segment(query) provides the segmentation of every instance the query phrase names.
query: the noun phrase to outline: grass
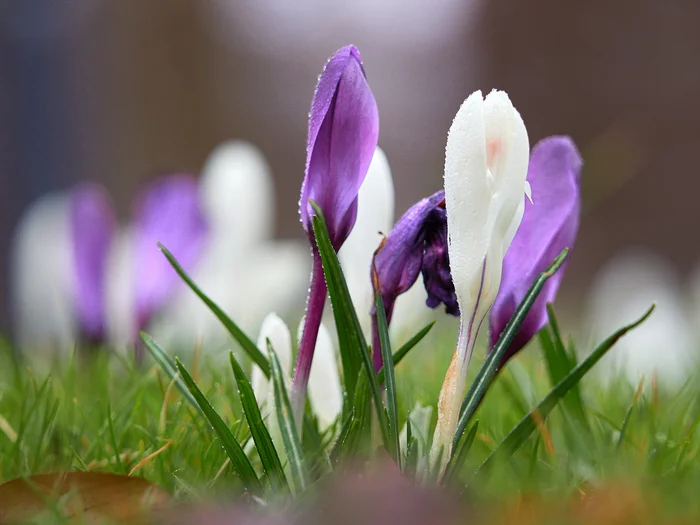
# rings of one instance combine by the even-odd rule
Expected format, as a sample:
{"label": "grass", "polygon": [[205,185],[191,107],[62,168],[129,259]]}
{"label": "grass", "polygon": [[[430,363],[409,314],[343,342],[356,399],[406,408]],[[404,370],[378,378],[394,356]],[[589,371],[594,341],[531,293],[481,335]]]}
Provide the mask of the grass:
{"label": "grass", "polygon": [[[478,430],[460,480],[475,501],[522,501],[524,495],[546,500],[577,499],[605,486],[627,491],[643,502],[656,501],[659,514],[679,516],[695,510],[696,487],[700,486],[700,433],[696,432],[700,416],[700,382],[695,378],[674,392],[657,387],[651,378],[637,387],[620,380],[604,388],[592,375],[580,383],[580,412],[569,395],[514,455],[475,479],[470,475],[528,411],[532,409],[553,387],[543,355],[536,340],[502,371],[477,412]],[[18,361],[7,343],[0,346],[0,481],[31,474],[67,470],[94,470],[142,476],[186,501],[219,496],[229,498],[241,488],[212,429],[149,357],[141,364],[103,352],[91,360],[78,362],[67,353],[48,374]],[[399,421],[402,425],[410,408],[417,402],[434,406],[452,349],[454,325],[443,322],[396,368]],[[221,357],[204,355],[195,362],[190,358],[184,361],[201,389],[241,443],[248,435],[231,370],[221,366]]]}

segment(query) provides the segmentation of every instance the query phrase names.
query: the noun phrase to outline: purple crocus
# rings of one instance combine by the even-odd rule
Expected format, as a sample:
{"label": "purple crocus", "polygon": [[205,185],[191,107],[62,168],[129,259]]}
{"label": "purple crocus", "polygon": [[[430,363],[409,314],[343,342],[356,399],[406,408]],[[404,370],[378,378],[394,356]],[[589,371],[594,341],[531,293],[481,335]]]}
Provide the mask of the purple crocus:
{"label": "purple crocus", "polygon": [[104,340],[106,329],[106,303],[105,298],[107,257],[116,228],[116,220],[111,202],[107,193],[101,186],[86,183],[78,186],[72,191],[69,201],[69,222],[74,275],[74,297],[77,321],[81,337],[90,343],[98,343]]}
{"label": "purple crocus", "polygon": [[[527,179],[531,185],[533,202],[526,202],[523,220],[504,259],[502,279],[497,297],[490,313],[490,347],[494,346],[503,330],[538,275],[547,268],[558,254],[566,247],[572,248],[578,231],[581,201],[579,183],[582,160],[572,139],[565,136],[552,136],[538,142],[531,152]],[[501,366],[524,346],[547,322],[546,304],[554,300],[564,275],[565,265],[548,280],[515,337],[502,361]]]}
{"label": "purple crocus", "polygon": [[206,241],[208,226],[203,212],[200,206],[197,182],[194,177],[186,174],[178,173],[158,179],[147,186],[136,203],[133,225],[133,250],[135,307],[138,330],[143,329],[152,317],[167,301],[178,282],[179,278],[157,246],[159,242],[171,251],[186,271],[190,271],[200,258]]}
{"label": "purple crocus", "polygon": [[356,221],[358,192],[366,175],[377,144],[379,123],[376,103],[365,77],[359,51],[353,46],[346,46],[337,51],[327,63],[319,79],[312,101],[309,120],[305,177],[302,185],[300,203],[300,216],[302,224],[312,244],[313,262],[310,288],[306,308],[306,315],[293,379],[292,403],[297,421],[301,418],[315,345],[327,292],[320,256],[316,247],[311,220],[314,212],[308,201],[313,200],[324,213],[333,247],[337,251],[348,236]]}
{"label": "purple crocus", "polygon": [[[381,293],[388,322],[390,322],[397,297],[410,289],[422,273],[424,285],[428,294],[426,304],[433,309],[443,303],[447,314],[460,315],[454,288],[451,279],[447,246],[447,232],[444,190],[440,190],[431,196],[423,199],[411,207],[397,222],[389,235],[375,253],[373,265],[376,271],[375,290]],[[376,321],[376,313],[373,308],[372,315],[373,327],[374,368],[379,369],[382,364]]]}

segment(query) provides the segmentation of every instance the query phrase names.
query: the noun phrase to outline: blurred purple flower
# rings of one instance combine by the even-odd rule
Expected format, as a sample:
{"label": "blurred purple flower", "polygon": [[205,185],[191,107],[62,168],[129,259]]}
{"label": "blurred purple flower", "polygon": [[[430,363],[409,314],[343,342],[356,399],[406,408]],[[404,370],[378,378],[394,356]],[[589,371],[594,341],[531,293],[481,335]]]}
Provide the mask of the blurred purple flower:
{"label": "blurred purple flower", "polygon": [[308,200],[316,202],[325,216],[332,245],[337,252],[350,233],[356,221],[358,192],[365,178],[377,145],[379,124],[376,102],[366,80],[359,51],[353,46],[346,46],[337,51],[327,63],[320,77],[313,97],[309,119],[306,168],[300,199],[300,216],[302,224],[312,244],[313,264],[304,325],[294,375],[292,391],[292,406],[297,422],[301,421],[313,355],[327,292],[321,260],[315,244],[311,220],[314,212]]}
{"label": "blurred purple flower", "polygon": [[[459,315],[459,309],[450,273],[447,245],[447,232],[444,190],[440,190],[431,196],[423,199],[411,207],[399,220],[375,254],[372,271],[376,270],[376,279],[371,279],[382,296],[388,322],[390,323],[396,299],[402,294],[411,288],[418,278],[420,272],[423,276],[423,282],[428,295],[426,302],[427,306],[434,308],[443,303],[448,314]],[[372,308],[373,330],[373,348],[378,349],[379,342],[376,321],[376,312]],[[375,350],[374,355],[376,369],[381,366],[381,353]]]}
{"label": "blurred purple flower", "polygon": [[178,173],[158,179],[146,187],[136,203],[133,230],[135,305],[138,330],[144,328],[151,318],[165,303],[180,279],[157,247],[157,243],[164,245],[175,257],[186,271],[190,272],[199,260],[206,242],[208,226],[200,206],[198,188],[195,178],[186,174]]}
{"label": "blurred purple flower", "polygon": [[[533,202],[526,202],[523,220],[504,259],[501,285],[497,297],[490,313],[490,347],[494,346],[503,330],[538,275],[547,268],[558,254],[566,247],[573,248],[579,225],[581,199],[579,183],[582,160],[572,139],[565,136],[554,136],[543,139],[531,151],[527,180],[531,185]],[[565,265],[548,280],[515,337],[500,366],[525,346],[529,341],[547,322],[546,304],[554,300],[564,275]]]}
{"label": "blurred purple flower", "polygon": [[76,314],[80,335],[91,342],[99,342],[104,339],[106,331],[106,264],[108,254],[116,228],[116,221],[111,201],[106,191],[101,186],[86,183],[76,187],[71,193],[69,203],[69,223],[75,285],[74,289]]}

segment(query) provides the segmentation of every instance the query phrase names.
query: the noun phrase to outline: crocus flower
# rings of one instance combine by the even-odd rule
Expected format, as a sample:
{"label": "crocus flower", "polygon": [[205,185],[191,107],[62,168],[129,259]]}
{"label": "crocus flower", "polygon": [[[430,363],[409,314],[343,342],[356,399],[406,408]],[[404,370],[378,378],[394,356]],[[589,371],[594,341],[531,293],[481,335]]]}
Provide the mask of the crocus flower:
{"label": "crocus flower", "polygon": [[616,342],[615,347],[605,356],[597,370],[605,382],[628,381],[633,387],[645,378],[648,384],[655,379],[664,387],[678,389],[698,367],[697,341],[688,309],[686,292],[678,268],[660,255],[646,249],[636,248],[617,255],[607,262],[594,277],[587,300],[587,324],[593,340],[597,342],[616,330],[640,317],[652,303],[656,303],[655,313],[641,325]]}
{"label": "crocus flower", "polygon": [[148,185],[137,202],[133,227],[134,259],[135,277],[134,281],[136,317],[139,329],[144,328],[154,313],[158,312],[169,298],[175,285],[181,280],[157,247],[157,243],[164,245],[178,260],[185,270],[190,269],[197,263],[205,245],[207,230],[207,224],[200,205],[196,180],[191,176],[184,174],[174,174],[157,180]]}
{"label": "crocus flower", "polygon": [[301,222],[312,244],[313,256],[312,272],[306,311],[306,321],[300,343],[294,376],[292,395],[292,406],[297,422],[301,420],[316,339],[321,321],[327,290],[320,257],[316,249],[311,220],[314,213],[309,201],[315,201],[323,212],[326,219],[332,245],[338,251],[352,229],[356,218],[358,193],[366,175],[377,144],[378,132],[378,114],[375,101],[366,79],[358,50],[352,45],[341,49],[332,56],[320,77],[313,97],[309,119],[306,170],[301,192],[300,205]]}
{"label": "crocus flower", "polygon": [[70,350],[78,339],[94,344],[105,340],[105,283],[106,255],[111,243],[115,224],[114,214],[106,191],[96,184],[81,184],[67,193],[49,194],[39,199],[24,213],[16,229],[12,267],[13,303],[15,307],[16,335],[20,348],[28,355],[57,349]]}
{"label": "crocus flower", "polygon": [[[536,144],[531,153],[527,179],[531,186],[534,202],[526,202],[522,222],[504,259],[501,285],[490,315],[490,347],[494,346],[503,330],[538,275],[545,270],[564,248],[572,248],[577,234],[580,214],[580,200],[579,180],[582,161],[576,146],[569,137],[554,136],[542,140]],[[564,274],[565,265],[547,281],[520,328],[500,365],[521,349],[547,322],[546,304],[554,301]]]}
{"label": "crocus flower", "polygon": [[116,346],[122,347],[138,342],[138,332],[147,327],[155,316],[162,312],[181,283],[180,278],[156,245],[160,242],[171,252],[187,272],[191,272],[199,262],[208,239],[208,225],[201,208],[196,180],[192,175],[178,173],[160,177],[146,185],[135,202],[132,221],[128,228],[120,234],[110,255],[109,272],[110,278],[109,301],[110,336]]}
{"label": "crocus flower", "polygon": [[[440,190],[431,196],[423,199],[410,208],[398,221],[387,238],[375,253],[373,265],[377,275],[376,284],[382,296],[388,323],[392,320],[395,303],[399,296],[411,288],[422,272],[424,286],[428,294],[426,304],[433,309],[443,303],[448,314],[458,315],[458,305],[451,279],[447,246],[447,222],[444,191]],[[378,349],[379,340],[376,325],[376,314],[373,309],[373,348]],[[375,368],[381,367],[381,353],[374,350]]]}
{"label": "crocus flower", "polygon": [[102,187],[92,184],[86,184],[75,188],[70,197],[70,209],[69,209],[75,284],[75,306],[81,332],[83,337],[92,342],[102,342],[106,335],[106,297],[107,257],[116,228],[116,221],[109,197]]}
{"label": "crocus flower", "polygon": [[[241,141],[226,141],[217,146],[205,161],[198,184],[201,206],[208,225],[207,242],[191,275],[201,290],[222,309],[245,333],[257,331],[267,314],[273,310],[283,315],[297,310],[307,289],[309,266],[308,249],[302,240],[275,240],[273,231],[276,209],[274,183],[270,168],[261,152],[254,145]],[[225,356],[231,342],[231,336],[209,309],[191,290],[180,286],[162,314],[148,330],[157,340],[181,353],[200,345],[210,355]]]}
{"label": "crocus flower", "polygon": [[[319,328],[315,351],[315,356],[310,374],[308,388],[311,407],[317,418],[320,430],[323,431],[333,424],[341,413],[343,396],[335,350],[330,333],[322,322]],[[267,340],[269,340],[277,355],[283,372],[289,378],[291,373],[292,348],[290,331],[282,319],[273,312],[266,317],[261,326],[256,346],[267,355]],[[276,418],[268,418],[269,414],[274,410],[273,390],[270,379],[266,378],[258,366],[254,364],[251,376],[251,382],[257,401],[262,407],[262,413],[274,427]]]}
{"label": "crocus flower", "polygon": [[525,195],[530,191],[526,180],[529,152],[528,136],[523,121],[504,92],[494,90],[485,99],[478,90],[466,99],[457,113],[448,134],[445,157],[444,181],[448,231],[448,248],[452,280],[460,310],[460,328],[457,347],[440,393],[438,416],[431,456],[435,461],[442,449],[442,469],[449,458],[469,363],[478,332],[495,299],[500,285],[503,260],[523,216]]}

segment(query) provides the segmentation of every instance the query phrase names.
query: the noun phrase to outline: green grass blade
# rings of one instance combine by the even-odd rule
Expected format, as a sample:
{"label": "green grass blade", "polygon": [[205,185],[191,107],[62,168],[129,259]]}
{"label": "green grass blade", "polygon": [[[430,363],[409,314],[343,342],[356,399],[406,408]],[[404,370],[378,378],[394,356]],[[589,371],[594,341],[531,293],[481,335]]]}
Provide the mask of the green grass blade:
{"label": "green grass blade", "polygon": [[[393,366],[396,367],[403,359],[430,331],[436,322],[432,321],[415,334],[412,338],[399,348],[392,356]],[[383,367],[377,372],[377,380],[380,385],[384,382],[384,372]]]}
{"label": "green grass blade", "polygon": [[337,255],[331,244],[325,220],[321,210],[314,202],[309,201],[316,213],[312,219],[314,234],[322,260],[325,278],[327,283],[339,338],[339,343],[347,393],[349,398],[354,399],[355,386],[357,382],[361,365],[365,368],[369,382],[370,391],[378,416],[379,425],[384,446],[388,451],[390,448],[388,434],[387,418],[384,411],[381,393],[369,351],[341,269]]}
{"label": "green grass blade", "polygon": [[464,440],[462,440],[460,448],[455,456],[455,460],[449,464],[444,475],[444,483],[450,484],[461,469],[467,457],[475,438],[477,431],[479,422],[477,419],[472,426],[469,432]]}
{"label": "green grass blade", "polygon": [[176,357],[176,365],[180,374],[204,415],[213,428],[218,437],[230,460],[233,468],[237,473],[246,489],[253,494],[262,496],[262,485],[256,473],[242,448],[227,425],[211,405],[180,361]]}
{"label": "green grass blade", "polygon": [[289,489],[283,467],[267,428],[264,422],[252,387],[240,365],[235,358],[233,352],[230,352],[230,362],[238,387],[242,408],[263,467],[270,481],[272,489],[276,491],[288,491]]}
{"label": "green grass blade", "polygon": [[171,359],[163,349],[145,332],[141,332],[140,336],[150,354],[160,366],[170,380],[174,380],[177,387],[194,408],[201,412],[201,410],[197,402],[190,392],[186,384],[183,380],[178,371],[175,361]]}
{"label": "green grass blade", "polygon": [[268,379],[270,376],[270,369],[268,361],[252,340],[227,316],[227,314],[202,291],[180,265],[173,255],[162,244],[158,243],[158,247],[181,278],[190,288],[205,304],[219,320],[246,353],[264,373]]}
{"label": "green grass blade", "polygon": [[473,415],[496,374],[500,362],[507,351],[520,326],[525,319],[547,280],[554,275],[564,262],[569,250],[565,248],[555,259],[547,269],[539,275],[518,307],[479,371],[464,400],[460,412],[460,417],[454,439],[452,450],[452,460],[469,421]]}
{"label": "green grass blade", "polygon": [[538,420],[545,420],[548,415],[558,402],[612,347],[622,336],[642,323],[650,316],[656,305],[652,305],[641,318],[615,332],[604,341],[585,359],[561,381],[557,385],[541,402],[514,427],[506,437],[486,459],[478,469],[479,473],[487,472],[494,461],[508,458],[519,448],[536,428],[536,413]]}
{"label": "green grass blade", "polygon": [[355,393],[355,397],[350,414],[343,424],[339,437],[334,446],[331,452],[331,462],[335,465],[339,464],[342,458],[351,457],[355,455],[363,429],[367,427],[369,423],[369,413],[368,409],[369,401],[369,392],[367,376],[365,370],[360,370],[360,376],[357,383]]}
{"label": "green grass blade", "polygon": [[399,440],[398,415],[398,405],[392,353],[389,337],[385,310],[382,297],[380,293],[375,293],[375,303],[377,326],[381,348],[373,351],[381,351],[384,364],[392,362],[392,366],[385,367],[386,406],[389,453],[401,470],[401,454]]}
{"label": "green grass blade", "polygon": [[269,340],[267,340],[267,345],[274,391],[275,411],[283,440],[291,472],[292,482],[297,495],[302,493],[308,485],[302,449],[298,431],[294,420],[282,370],[275,352]]}

